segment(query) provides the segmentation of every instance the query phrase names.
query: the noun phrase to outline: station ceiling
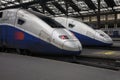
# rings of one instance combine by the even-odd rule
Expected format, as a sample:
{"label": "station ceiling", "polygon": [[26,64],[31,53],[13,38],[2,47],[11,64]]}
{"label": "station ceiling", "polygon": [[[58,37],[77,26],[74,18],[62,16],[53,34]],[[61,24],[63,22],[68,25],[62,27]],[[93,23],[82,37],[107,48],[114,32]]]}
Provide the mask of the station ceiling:
{"label": "station ceiling", "polygon": [[[98,0],[0,0],[0,10],[2,10],[12,8],[20,8],[31,9],[38,12],[43,13],[49,16],[49,15],[58,16],[68,16],[79,17],[83,17],[93,15],[97,15],[98,11]],[[100,14],[107,14],[120,13],[120,0],[100,0],[100,12],[101,10]]]}

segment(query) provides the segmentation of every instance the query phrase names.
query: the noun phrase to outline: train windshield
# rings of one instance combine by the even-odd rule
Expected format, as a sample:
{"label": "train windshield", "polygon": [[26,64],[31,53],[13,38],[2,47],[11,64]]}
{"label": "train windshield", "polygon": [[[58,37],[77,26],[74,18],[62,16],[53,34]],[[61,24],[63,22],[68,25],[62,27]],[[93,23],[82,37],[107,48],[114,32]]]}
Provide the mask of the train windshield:
{"label": "train windshield", "polygon": [[36,12],[28,10],[28,12],[32,13],[33,14],[41,19],[53,28],[64,28],[61,24],[50,18],[42,15]]}

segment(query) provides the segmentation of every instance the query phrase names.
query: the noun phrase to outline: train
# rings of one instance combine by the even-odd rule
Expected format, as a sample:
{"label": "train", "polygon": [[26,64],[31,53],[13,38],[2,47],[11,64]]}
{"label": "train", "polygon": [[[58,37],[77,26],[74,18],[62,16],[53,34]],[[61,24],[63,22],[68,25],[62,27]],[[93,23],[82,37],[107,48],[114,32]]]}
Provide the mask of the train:
{"label": "train", "polygon": [[83,46],[111,46],[113,43],[113,41],[110,36],[109,36],[104,32],[101,30],[96,30],[92,28],[86,24],[74,18],[68,17],[53,17],[53,19],[60,23],[73,33],[79,40]]}
{"label": "train", "polygon": [[42,54],[46,54],[51,55],[51,54],[60,55],[78,55],[80,54],[82,50],[82,46],[79,40],[68,30],[63,26],[54,20],[49,17],[45,16],[44,15],[37,12],[31,10],[21,9],[8,9],[0,11],[0,47],[11,48],[15,49],[19,52],[21,52],[24,50],[28,51]]}

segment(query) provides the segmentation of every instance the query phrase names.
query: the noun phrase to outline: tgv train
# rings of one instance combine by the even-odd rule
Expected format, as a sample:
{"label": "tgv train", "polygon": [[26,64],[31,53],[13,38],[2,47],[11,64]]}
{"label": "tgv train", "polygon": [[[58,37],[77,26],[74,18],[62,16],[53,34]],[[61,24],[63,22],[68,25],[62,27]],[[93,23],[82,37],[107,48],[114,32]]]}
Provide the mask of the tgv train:
{"label": "tgv train", "polygon": [[84,23],[81,22],[73,18],[61,17],[55,17],[54,19],[60,23],[68,29],[73,32],[75,36],[79,39],[82,44],[82,45],[93,46],[109,46],[113,44],[113,41],[112,40],[107,34],[100,30],[95,30],[90,27]]}
{"label": "tgv train", "polygon": [[44,16],[43,15],[33,11],[21,9],[10,9],[6,10],[0,11],[0,46],[2,47],[4,46],[10,48],[15,48],[19,50],[28,50],[32,52],[42,53],[47,54],[56,54],[75,55],[79,55],[82,49],[82,47],[79,41],[70,31],[66,29],[60,24],[54,20],[48,17]]}

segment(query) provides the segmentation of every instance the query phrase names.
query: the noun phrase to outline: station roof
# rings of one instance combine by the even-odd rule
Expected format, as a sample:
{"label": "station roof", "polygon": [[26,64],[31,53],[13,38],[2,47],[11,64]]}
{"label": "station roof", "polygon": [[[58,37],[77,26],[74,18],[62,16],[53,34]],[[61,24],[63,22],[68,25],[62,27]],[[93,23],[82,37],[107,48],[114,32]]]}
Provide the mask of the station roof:
{"label": "station roof", "polygon": [[[2,10],[12,8],[20,8],[31,9],[38,12],[43,13],[47,15],[60,16],[67,16],[65,15],[69,16],[78,17],[83,17],[93,15],[97,15],[98,9],[98,0],[0,0],[0,10]],[[120,13],[120,0],[100,0],[100,8],[101,14],[107,14]]]}

